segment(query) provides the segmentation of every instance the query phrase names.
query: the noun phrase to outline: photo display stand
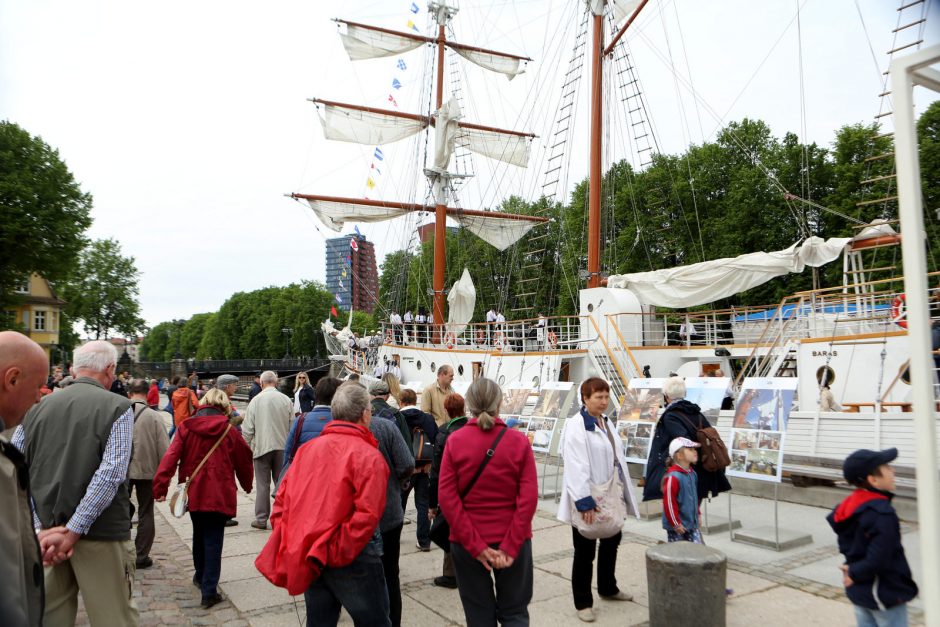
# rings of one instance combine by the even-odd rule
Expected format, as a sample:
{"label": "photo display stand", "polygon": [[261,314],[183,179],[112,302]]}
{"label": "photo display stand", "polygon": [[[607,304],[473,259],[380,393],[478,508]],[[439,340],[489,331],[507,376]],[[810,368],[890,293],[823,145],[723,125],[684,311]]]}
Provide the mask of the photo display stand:
{"label": "photo display stand", "polygon": [[[729,438],[727,442],[731,463],[726,472],[727,476],[774,483],[773,513],[773,525],[764,525],[751,529],[736,532],[733,528],[729,528],[730,540],[780,551],[812,543],[812,536],[801,531],[780,528],[778,509],[778,488],[781,481],[786,429],[798,382],[795,377],[749,378],[744,380],[738,398]],[[728,518],[732,520],[731,492],[728,492]]]}
{"label": "photo display stand", "polygon": [[[686,400],[699,406],[702,413],[707,419],[711,425],[716,427],[724,398],[730,395],[731,379],[726,377],[690,377],[685,379],[687,391]],[[702,517],[700,523],[700,528],[703,534],[713,534],[741,528],[742,524],[740,520],[731,517],[730,512],[727,518],[709,511],[708,503],[710,499],[705,499],[702,504]]]}
{"label": "photo display stand", "polygon": [[[635,378],[630,380],[627,390],[620,405],[620,409],[615,425],[619,436],[623,441],[626,461],[630,464],[639,464],[642,469],[640,476],[644,477],[656,424],[664,404],[662,389],[665,378]],[[641,519],[652,520],[662,516],[662,504],[660,500],[639,502],[639,514]]]}

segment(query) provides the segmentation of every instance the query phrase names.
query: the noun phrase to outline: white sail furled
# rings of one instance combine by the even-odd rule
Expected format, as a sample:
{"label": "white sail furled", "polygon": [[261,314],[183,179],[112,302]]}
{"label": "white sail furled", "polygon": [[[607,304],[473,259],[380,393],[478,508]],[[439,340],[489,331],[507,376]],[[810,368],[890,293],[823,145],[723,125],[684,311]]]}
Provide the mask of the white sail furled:
{"label": "white sail furled", "polygon": [[379,145],[396,142],[421,132],[427,125],[427,119],[402,117],[393,115],[329,104],[322,102],[318,102],[319,115],[326,139],[370,145]]}
{"label": "white sail furled", "polygon": [[467,146],[472,152],[507,163],[521,167],[527,167],[530,152],[531,136],[520,135],[462,127],[460,131],[460,139],[466,141]]}
{"label": "white sail furled", "polygon": [[448,295],[448,314],[447,331],[455,338],[463,332],[472,318],[475,306],[476,296],[476,290],[469,271],[465,268],[460,279],[454,284]]}
{"label": "white sail furled", "polygon": [[610,5],[612,16],[615,24],[619,24],[624,20],[634,13],[636,9],[640,4],[640,0],[608,0],[608,4]]}
{"label": "white sail furled", "polygon": [[411,37],[407,37],[360,26],[346,23],[346,32],[339,34],[349,57],[353,61],[393,56],[413,50],[425,44],[425,42]]}
{"label": "white sail furled", "polygon": [[510,218],[496,218],[474,215],[449,213],[449,217],[453,218],[461,225],[491,245],[502,251],[509,247],[521,238],[539,223],[529,220]]}
{"label": "white sail furled", "polygon": [[609,276],[608,287],[629,289],[645,304],[674,308],[690,307],[718,300],[762,284],[774,278],[785,274],[802,272],[805,266],[817,267],[836,259],[851,238],[833,238],[826,240],[816,237],[809,237],[800,247],[797,243],[783,251],[749,253],[733,258],[718,259],[684,266],[647,272]]}
{"label": "white sail furled", "polygon": [[511,80],[516,76],[525,72],[525,59],[472,49],[462,46],[451,44],[451,49],[464,58],[478,66],[488,70],[503,74]]}
{"label": "white sail furled", "polygon": [[435,167],[441,170],[446,170],[450,162],[455,146],[455,141],[459,131],[458,124],[460,116],[460,109],[456,98],[452,97],[449,101],[443,104],[436,114],[435,131],[436,136],[434,162]]}
{"label": "white sail furled", "polygon": [[341,232],[345,222],[364,222],[368,223],[379,222],[393,219],[409,213],[411,209],[393,205],[387,206],[377,206],[358,204],[350,202],[344,202],[306,199],[314,212],[324,225],[334,231]]}

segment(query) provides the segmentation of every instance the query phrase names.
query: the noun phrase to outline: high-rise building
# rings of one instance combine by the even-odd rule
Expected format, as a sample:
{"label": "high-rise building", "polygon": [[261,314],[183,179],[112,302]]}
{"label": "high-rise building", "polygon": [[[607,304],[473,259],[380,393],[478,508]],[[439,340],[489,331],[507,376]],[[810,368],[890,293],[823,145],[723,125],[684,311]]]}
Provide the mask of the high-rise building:
{"label": "high-rise building", "polygon": [[355,234],[350,234],[326,240],[326,287],[335,297],[337,308],[348,311],[351,306],[354,310],[374,313],[378,291],[378,277],[374,245],[363,236]]}

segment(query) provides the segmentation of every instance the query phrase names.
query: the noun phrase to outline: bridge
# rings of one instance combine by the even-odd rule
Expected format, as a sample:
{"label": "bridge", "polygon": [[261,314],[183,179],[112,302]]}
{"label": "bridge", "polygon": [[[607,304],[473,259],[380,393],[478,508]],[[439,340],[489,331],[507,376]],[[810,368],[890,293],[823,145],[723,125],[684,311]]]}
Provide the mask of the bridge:
{"label": "bridge", "polygon": [[314,357],[296,358],[221,360],[187,360],[181,359],[163,362],[119,362],[118,371],[129,370],[134,376],[169,377],[196,372],[200,379],[211,379],[223,374],[231,374],[242,377],[249,376],[265,370],[276,371],[281,378],[292,377],[301,371],[311,373],[311,380],[315,380],[328,373],[331,363],[329,359]]}

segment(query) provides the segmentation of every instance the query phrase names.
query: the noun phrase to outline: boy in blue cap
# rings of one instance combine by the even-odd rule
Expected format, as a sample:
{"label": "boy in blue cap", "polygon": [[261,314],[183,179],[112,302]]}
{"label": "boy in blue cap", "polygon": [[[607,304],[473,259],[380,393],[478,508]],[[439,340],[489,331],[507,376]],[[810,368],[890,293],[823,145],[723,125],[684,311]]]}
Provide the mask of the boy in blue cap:
{"label": "boy in blue cap", "polygon": [[914,581],[902,546],[899,519],[891,503],[895,486],[895,472],[889,464],[899,455],[896,447],[881,451],[859,450],[852,453],[843,464],[844,478],[857,489],[838,505],[827,518],[838,537],[839,550],[846,558],[841,568],[848,598],[854,604],[858,627],[886,627],[907,626],[907,603],[917,596],[918,590]]}

